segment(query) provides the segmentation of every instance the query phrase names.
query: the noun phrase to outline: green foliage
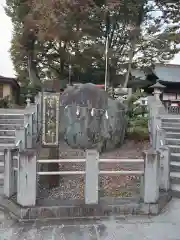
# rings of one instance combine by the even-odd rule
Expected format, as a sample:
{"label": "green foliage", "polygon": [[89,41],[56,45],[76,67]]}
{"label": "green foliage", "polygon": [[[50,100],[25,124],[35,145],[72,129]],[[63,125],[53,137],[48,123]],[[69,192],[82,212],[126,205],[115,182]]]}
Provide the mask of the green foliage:
{"label": "green foliage", "polygon": [[27,95],[30,94],[31,96],[31,101],[34,101],[34,97],[36,96],[39,91],[41,91],[41,89],[39,88],[37,88],[32,85],[28,86],[24,85],[22,85],[20,89],[20,93],[19,102],[20,105],[25,105],[26,103]]}
{"label": "green foliage", "polygon": [[9,96],[7,96],[1,99],[0,100],[0,108],[11,108],[12,104],[12,102]]}
{"label": "green foliage", "polygon": [[142,97],[146,97],[146,93],[142,92],[139,90],[134,93],[133,93],[131,97],[127,99],[126,103],[128,107],[128,109],[127,114],[128,118],[132,119],[139,115],[143,115],[147,113],[146,109],[145,107],[140,105],[141,104],[135,104],[135,103],[138,99]]}
{"label": "green foliage", "polygon": [[128,99],[128,109],[127,113],[128,123],[127,137],[131,139],[138,140],[145,140],[149,139],[148,126],[148,115],[147,108],[144,106],[139,105],[141,104],[133,104],[141,97],[145,97],[145,94],[140,92],[141,91],[138,91],[132,95],[130,99]]}
{"label": "green foliage", "polygon": [[134,119],[129,119],[128,125],[127,136],[128,138],[136,140],[147,140],[149,139],[148,124],[148,118],[146,117],[141,117],[143,116],[139,117],[138,117]]}
{"label": "green foliage", "polygon": [[[178,27],[179,13],[177,10],[179,5],[174,3],[175,7],[168,8],[168,1],[162,0],[151,1],[145,0],[107,0],[109,1],[85,0],[75,1],[55,0],[51,1],[47,0],[6,0],[7,4],[6,11],[11,18],[13,23],[14,30],[11,49],[11,55],[19,80],[26,85],[33,79],[29,78],[28,65],[29,59],[41,80],[48,79],[68,79],[69,71],[69,64],[72,64],[72,80],[76,81],[100,83],[104,80],[104,68],[105,64],[104,54],[106,37],[109,36],[109,43],[108,50],[109,61],[108,65],[111,84],[119,77],[118,73],[126,73],[129,61],[129,53],[133,51],[133,57],[132,62],[134,66],[142,67],[151,65],[156,61],[166,62],[173,58],[174,54],[178,52],[176,46],[179,41]],[[164,15],[154,14],[151,13],[162,11]],[[175,27],[170,26],[170,21],[174,21]],[[132,48],[132,42],[134,47]]]}

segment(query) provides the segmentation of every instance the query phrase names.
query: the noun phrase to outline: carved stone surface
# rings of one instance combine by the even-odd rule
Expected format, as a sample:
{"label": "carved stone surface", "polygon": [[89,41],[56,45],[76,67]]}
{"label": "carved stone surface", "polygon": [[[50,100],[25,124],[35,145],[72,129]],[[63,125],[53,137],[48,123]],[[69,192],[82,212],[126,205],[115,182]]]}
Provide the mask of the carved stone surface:
{"label": "carved stone surface", "polygon": [[42,144],[46,146],[57,146],[58,144],[58,140],[59,122],[59,94],[53,93],[47,93],[47,92],[43,94],[43,100],[42,119]]}
{"label": "carved stone surface", "polygon": [[99,88],[93,84],[87,83],[89,84],[83,84],[79,86],[71,87],[67,88],[62,94],[60,98],[60,122],[61,128],[60,133],[64,138],[67,143],[73,148],[80,148],[85,149],[96,148],[100,151],[107,149],[112,149],[117,145],[123,142],[125,129],[126,125],[125,114],[125,106],[117,100],[112,100],[104,90]]}

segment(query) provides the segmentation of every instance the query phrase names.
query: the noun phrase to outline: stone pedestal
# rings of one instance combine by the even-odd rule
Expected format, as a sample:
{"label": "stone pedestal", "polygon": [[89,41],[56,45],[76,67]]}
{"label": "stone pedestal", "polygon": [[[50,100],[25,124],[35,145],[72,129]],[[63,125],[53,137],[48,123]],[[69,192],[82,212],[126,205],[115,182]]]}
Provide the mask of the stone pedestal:
{"label": "stone pedestal", "polygon": [[159,180],[160,158],[160,153],[155,151],[152,149],[149,150],[143,153],[144,157],[144,162],[145,160],[144,167],[144,203],[157,203],[157,202],[159,198],[159,184],[160,178]]}
{"label": "stone pedestal", "polygon": [[32,114],[30,113],[28,113],[24,115],[25,127],[27,123],[28,125],[28,127],[27,132],[28,130],[26,137],[25,135],[26,139],[26,144],[27,146],[25,147],[30,148],[32,148],[33,142],[32,143],[33,139],[32,137],[33,133],[33,123]]}
{"label": "stone pedestal", "polygon": [[35,206],[36,202],[36,159],[36,155],[32,153],[26,153],[22,152],[20,153],[19,166],[18,180],[17,193],[17,202],[22,206]]}
{"label": "stone pedestal", "polygon": [[166,146],[164,146],[159,149],[159,150],[161,154],[160,157],[160,189],[165,191],[167,192],[170,188],[170,148]]}
{"label": "stone pedestal", "polygon": [[97,150],[87,150],[86,153],[86,166],[85,185],[85,203],[88,204],[98,204],[98,196],[99,180],[98,182],[99,176],[99,154]]}
{"label": "stone pedestal", "polygon": [[5,149],[4,152],[4,165],[5,163],[4,172],[4,195],[9,198],[10,197],[15,193],[15,188],[14,184],[15,180],[14,178],[13,163],[13,158],[12,160],[13,153],[11,149]]}

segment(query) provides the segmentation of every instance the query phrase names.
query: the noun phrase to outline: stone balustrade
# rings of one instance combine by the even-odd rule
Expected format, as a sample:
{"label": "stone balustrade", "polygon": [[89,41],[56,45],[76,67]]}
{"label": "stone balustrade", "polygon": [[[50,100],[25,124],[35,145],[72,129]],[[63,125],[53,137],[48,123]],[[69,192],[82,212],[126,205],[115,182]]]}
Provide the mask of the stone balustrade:
{"label": "stone balustrade", "polygon": [[[57,174],[70,175],[85,174],[85,204],[98,204],[99,200],[99,184],[98,180],[99,174],[131,175],[135,175],[142,176],[141,191],[141,198],[145,204],[155,204],[158,202],[160,195],[160,189],[168,193],[169,187],[169,149],[164,147],[159,150],[161,151],[156,151],[152,149],[147,151],[143,153],[144,165],[144,171],[108,171],[100,171],[98,163],[104,160],[99,159],[99,153],[95,150],[87,150],[86,159],[82,160],[74,159],[73,161],[86,161],[86,169],[83,173],[83,171],[64,172],[60,171],[56,172],[37,172],[37,163],[39,162],[36,158],[36,153],[34,150],[30,150],[18,152],[17,158],[18,162],[17,190],[15,190],[14,182],[13,165],[13,158],[15,149],[10,149],[5,150],[5,174],[4,193],[6,197],[10,197],[17,191],[17,203],[25,207],[32,206],[36,206],[37,180],[37,175],[52,175]],[[49,162],[52,160],[41,160],[40,161]],[[134,163],[138,162],[138,158]],[[61,162],[58,159],[57,162]],[[70,163],[73,160],[69,160]],[[66,158],[66,163],[68,160]],[[121,159],[118,160],[121,162]]]}
{"label": "stone balustrade", "polygon": [[[99,157],[99,153],[95,150],[87,150],[86,159],[82,160],[76,159],[77,161],[84,161],[86,164],[86,170],[82,171],[62,172],[63,171],[53,172],[38,172],[38,163],[43,160],[38,160],[34,144],[42,127],[41,111],[42,109],[42,96],[40,93],[35,99],[35,104],[28,103],[26,108],[23,110],[24,118],[24,126],[21,128],[16,130],[16,147],[13,149],[4,149],[5,163],[4,186],[4,195],[9,198],[16,193],[17,195],[17,203],[23,207],[36,206],[37,194],[37,180],[39,175],[75,175],[82,174],[85,176],[84,197],[86,205],[99,205],[99,174],[132,175],[141,176],[140,196],[145,205],[155,204],[159,201],[161,189],[168,194],[170,186],[170,149],[165,146],[165,133],[161,127],[161,116],[159,115],[159,110],[163,106],[160,104],[154,108],[151,106],[149,127],[152,139],[152,149],[149,150],[143,153],[144,171],[110,171],[99,171],[99,162],[103,161]],[[14,165],[14,161],[17,161],[17,166]],[[47,159],[44,163],[52,161]],[[58,163],[63,160],[56,159]],[[123,161],[119,158],[119,162]],[[113,162],[113,159],[108,160]],[[68,161],[71,162],[72,158]]]}
{"label": "stone balustrade", "polygon": [[41,122],[41,93],[39,93],[36,97],[35,101],[35,105],[30,102],[30,98],[28,98],[28,103],[25,109],[24,108],[22,112],[24,115],[24,124],[21,128],[17,129],[16,130],[15,134],[16,140],[15,139],[16,145],[16,147],[19,148],[20,151],[24,151],[25,149],[29,149],[36,148],[36,143],[41,127],[40,128]]}

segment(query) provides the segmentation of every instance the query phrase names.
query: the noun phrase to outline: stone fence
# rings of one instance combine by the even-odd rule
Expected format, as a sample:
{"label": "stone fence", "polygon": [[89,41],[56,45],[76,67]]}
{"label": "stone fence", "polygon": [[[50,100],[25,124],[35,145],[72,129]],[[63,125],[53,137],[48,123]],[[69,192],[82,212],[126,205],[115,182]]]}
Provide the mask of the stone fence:
{"label": "stone fence", "polygon": [[[97,150],[86,150],[86,159],[70,159],[62,160],[64,159],[50,160],[37,160],[36,153],[33,151],[29,151],[28,154],[21,151],[15,154],[16,149],[5,149],[5,167],[4,190],[4,195],[9,198],[17,192],[17,203],[23,207],[34,206],[36,205],[37,195],[37,179],[39,175],[53,175],[79,175],[81,174],[85,176],[85,197],[84,195],[85,204],[98,204],[99,200],[99,191],[98,193],[99,185],[99,175],[128,175],[141,176],[141,199],[147,204],[154,204],[158,202],[160,195],[160,189],[167,193],[169,190],[169,148],[162,148],[163,155],[160,156],[160,153],[153,150],[149,150],[143,153],[143,159],[135,159],[131,160],[125,159],[100,159]],[[61,163],[64,162],[86,162],[86,167],[85,171],[68,171],[46,172],[38,171],[38,164],[53,162]],[[131,162],[135,164],[140,162],[144,162],[144,171],[99,171],[99,162],[112,162]],[[14,167],[14,161],[17,161],[17,168]],[[13,174],[16,170],[17,174]],[[18,179],[14,179],[16,175]],[[18,184],[15,186],[15,182]]]}

